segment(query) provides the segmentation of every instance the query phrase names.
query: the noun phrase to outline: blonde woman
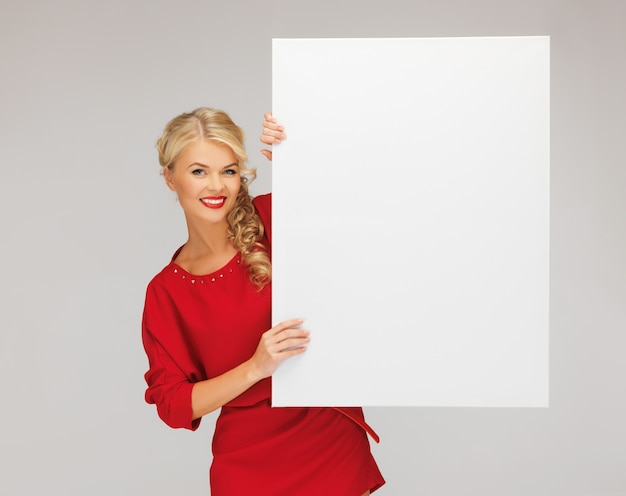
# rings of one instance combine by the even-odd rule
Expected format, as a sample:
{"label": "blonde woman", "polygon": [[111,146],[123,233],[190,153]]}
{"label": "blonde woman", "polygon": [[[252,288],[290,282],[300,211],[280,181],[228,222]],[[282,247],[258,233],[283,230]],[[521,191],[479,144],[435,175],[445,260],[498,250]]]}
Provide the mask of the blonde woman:
{"label": "blonde woman", "polygon": [[[271,326],[271,195],[250,198],[247,185],[256,173],[247,167],[243,132],[224,112],[204,107],[172,118],[157,143],[160,164],[167,186],[176,193],[186,219],[189,239],[174,253],[171,262],[148,284],[143,317],[143,344],[148,357],[146,401],[156,405],[160,418],[172,428],[197,429],[203,415],[221,408],[213,438],[213,461],[210,471],[211,496],[265,495],[270,496],[352,496],[368,495],[385,483],[371,454],[366,432],[377,438],[365,422],[361,408],[271,408],[270,377],[282,361],[305,352],[310,337],[301,320],[296,318]],[[266,113],[262,141],[272,145],[284,138],[283,129]]]}

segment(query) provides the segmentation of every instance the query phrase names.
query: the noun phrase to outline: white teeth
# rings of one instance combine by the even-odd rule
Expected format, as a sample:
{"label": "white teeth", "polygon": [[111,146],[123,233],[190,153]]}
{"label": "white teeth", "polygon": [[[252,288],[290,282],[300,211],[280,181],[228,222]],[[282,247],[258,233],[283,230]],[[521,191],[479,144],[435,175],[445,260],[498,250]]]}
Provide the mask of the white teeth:
{"label": "white teeth", "polygon": [[202,202],[206,204],[214,205],[218,205],[222,203],[223,203],[224,199],[201,199]]}

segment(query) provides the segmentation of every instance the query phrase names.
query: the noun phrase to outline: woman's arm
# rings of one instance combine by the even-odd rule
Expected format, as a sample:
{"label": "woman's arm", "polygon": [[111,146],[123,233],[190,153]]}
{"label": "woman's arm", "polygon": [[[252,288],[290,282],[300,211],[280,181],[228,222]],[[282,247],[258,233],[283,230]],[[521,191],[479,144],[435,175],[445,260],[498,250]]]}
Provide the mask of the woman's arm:
{"label": "woman's arm", "polygon": [[195,383],[191,392],[192,412],[192,420],[197,419],[221,407],[241,394],[259,381],[272,375],[280,363],[286,359],[303,353],[306,349],[305,345],[309,342],[309,332],[296,327],[302,324],[302,319],[294,319],[279,323],[263,334],[254,355],[250,359],[238,366],[217,377]]}
{"label": "woman's arm", "polygon": [[[264,114],[263,129],[260,139],[262,143],[269,145],[280,144],[286,137],[283,126],[279,124],[270,112]],[[268,160],[272,160],[272,151],[264,148],[261,152]]]}
{"label": "woman's arm", "polygon": [[244,362],[225,373],[207,380],[203,379],[204,371],[189,350],[189,343],[180,329],[180,313],[173,308],[170,295],[159,282],[152,281],[148,287],[142,323],[142,340],[150,366],[145,375],[147,386],[145,397],[146,402],[155,405],[160,418],[170,427],[194,430],[199,427],[201,417],[236,398],[264,378],[271,376],[281,362],[290,357],[303,353],[308,342],[308,332],[298,328],[303,320],[295,319],[281,322],[262,335],[254,353]]}

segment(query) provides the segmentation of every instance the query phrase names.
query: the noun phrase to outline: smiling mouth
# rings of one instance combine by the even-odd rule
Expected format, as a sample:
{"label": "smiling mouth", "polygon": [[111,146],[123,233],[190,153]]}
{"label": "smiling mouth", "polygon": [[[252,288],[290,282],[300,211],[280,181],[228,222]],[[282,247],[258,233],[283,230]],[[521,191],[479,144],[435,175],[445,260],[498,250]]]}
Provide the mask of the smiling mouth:
{"label": "smiling mouth", "polygon": [[199,200],[203,203],[202,204],[209,208],[221,208],[224,204],[226,197],[221,196],[223,197],[210,197],[202,198]]}

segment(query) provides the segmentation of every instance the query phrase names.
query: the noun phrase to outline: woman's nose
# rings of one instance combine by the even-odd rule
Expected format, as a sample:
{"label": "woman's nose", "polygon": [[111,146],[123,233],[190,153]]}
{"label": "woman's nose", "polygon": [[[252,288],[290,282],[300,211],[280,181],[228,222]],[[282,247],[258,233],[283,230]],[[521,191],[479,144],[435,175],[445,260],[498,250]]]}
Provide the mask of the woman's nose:
{"label": "woman's nose", "polygon": [[207,184],[207,188],[211,191],[220,191],[222,190],[224,186],[221,175],[219,174],[212,174],[208,176]]}

